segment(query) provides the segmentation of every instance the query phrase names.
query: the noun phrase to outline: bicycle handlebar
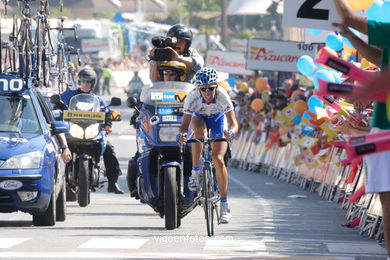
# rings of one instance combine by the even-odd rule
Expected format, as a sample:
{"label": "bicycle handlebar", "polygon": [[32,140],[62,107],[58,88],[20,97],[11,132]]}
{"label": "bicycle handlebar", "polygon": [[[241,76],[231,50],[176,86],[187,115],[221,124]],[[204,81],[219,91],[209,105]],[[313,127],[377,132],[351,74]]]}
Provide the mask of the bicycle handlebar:
{"label": "bicycle handlebar", "polygon": [[225,138],[200,138],[196,139],[198,138],[192,138],[194,139],[189,139],[185,142],[190,143],[194,143],[198,142],[199,143],[206,143],[210,142],[208,143],[217,142],[227,142],[227,139]]}

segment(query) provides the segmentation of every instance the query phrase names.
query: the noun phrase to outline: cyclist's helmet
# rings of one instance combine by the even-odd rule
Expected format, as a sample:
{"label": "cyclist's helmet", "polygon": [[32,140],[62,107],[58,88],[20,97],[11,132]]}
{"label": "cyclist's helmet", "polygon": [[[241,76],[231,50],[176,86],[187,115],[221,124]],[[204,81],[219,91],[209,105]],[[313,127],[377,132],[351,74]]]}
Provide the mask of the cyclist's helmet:
{"label": "cyclist's helmet", "polygon": [[189,48],[192,42],[193,36],[193,34],[190,28],[187,26],[183,24],[175,24],[169,29],[167,33],[167,37],[174,37],[178,39],[182,39],[186,40],[186,45],[185,49],[184,54],[189,55]]}
{"label": "cyclist's helmet", "polygon": [[218,78],[216,70],[213,68],[208,67],[204,67],[198,71],[195,76],[195,84],[199,87],[200,85],[217,84],[217,78]]}
{"label": "cyclist's helmet", "polygon": [[87,80],[91,82],[92,84],[91,90],[95,87],[97,76],[94,70],[89,66],[86,66],[80,70],[78,74],[78,79],[81,80]]}
{"label": "cyclist's helmet", "polygon": [[169,62],[162,63],[159,68],[160,72],[160,74],[162,74],[164,70],[172,70],[177,72],[178,76],[176,79],[176,81],[184,81],[186,77],[187,67],[184,63],[176,61],[167,61]]}

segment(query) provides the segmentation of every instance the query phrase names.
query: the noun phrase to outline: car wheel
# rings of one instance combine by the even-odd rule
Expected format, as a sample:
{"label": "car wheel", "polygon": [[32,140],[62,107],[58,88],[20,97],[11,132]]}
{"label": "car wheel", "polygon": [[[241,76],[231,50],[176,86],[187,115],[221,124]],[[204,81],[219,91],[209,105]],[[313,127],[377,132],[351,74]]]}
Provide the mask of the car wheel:
{"label": "car wheel", "polygon": [[64,178],[62,187],[56,202],[56,221],[61,221],[61,222],[65,221],[66,217],[66,187],[65,180]]}
{"label": "car wheel", "polygon": [[55,192],[55,188],[54,185],[51,194],[51,196],[49,205],[47,209],[44,213],[43,215],[33,215],[33,225],[36,226],[54,226],[56,222],[56,203]]}

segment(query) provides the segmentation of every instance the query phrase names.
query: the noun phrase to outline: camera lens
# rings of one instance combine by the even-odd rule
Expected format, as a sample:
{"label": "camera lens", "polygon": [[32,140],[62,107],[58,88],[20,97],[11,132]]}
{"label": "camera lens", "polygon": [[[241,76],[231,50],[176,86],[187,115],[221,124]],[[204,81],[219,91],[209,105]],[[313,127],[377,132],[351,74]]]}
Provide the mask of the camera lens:
{"label": "camera lens", "polygon": [[158,47],[160,47],[162,43],[162,41],[161,37],[157,36],[153,37],[151,41],[153,46]]}

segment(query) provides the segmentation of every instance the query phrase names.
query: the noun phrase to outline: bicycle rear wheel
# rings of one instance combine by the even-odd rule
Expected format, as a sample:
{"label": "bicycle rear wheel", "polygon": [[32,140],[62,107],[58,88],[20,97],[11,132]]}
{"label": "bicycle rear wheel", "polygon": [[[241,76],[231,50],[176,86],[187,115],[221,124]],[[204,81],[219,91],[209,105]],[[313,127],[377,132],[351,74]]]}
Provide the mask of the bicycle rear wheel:
{"label": "bicycle rear wheel", "polygon": [[214,187],[214,183],[211,174],[210,165],[205,164],[203,172],[203,187],[204,207],[207,230],[208,237],[209,236],[213,236],[214,234],[214,205],[213,201]]}

